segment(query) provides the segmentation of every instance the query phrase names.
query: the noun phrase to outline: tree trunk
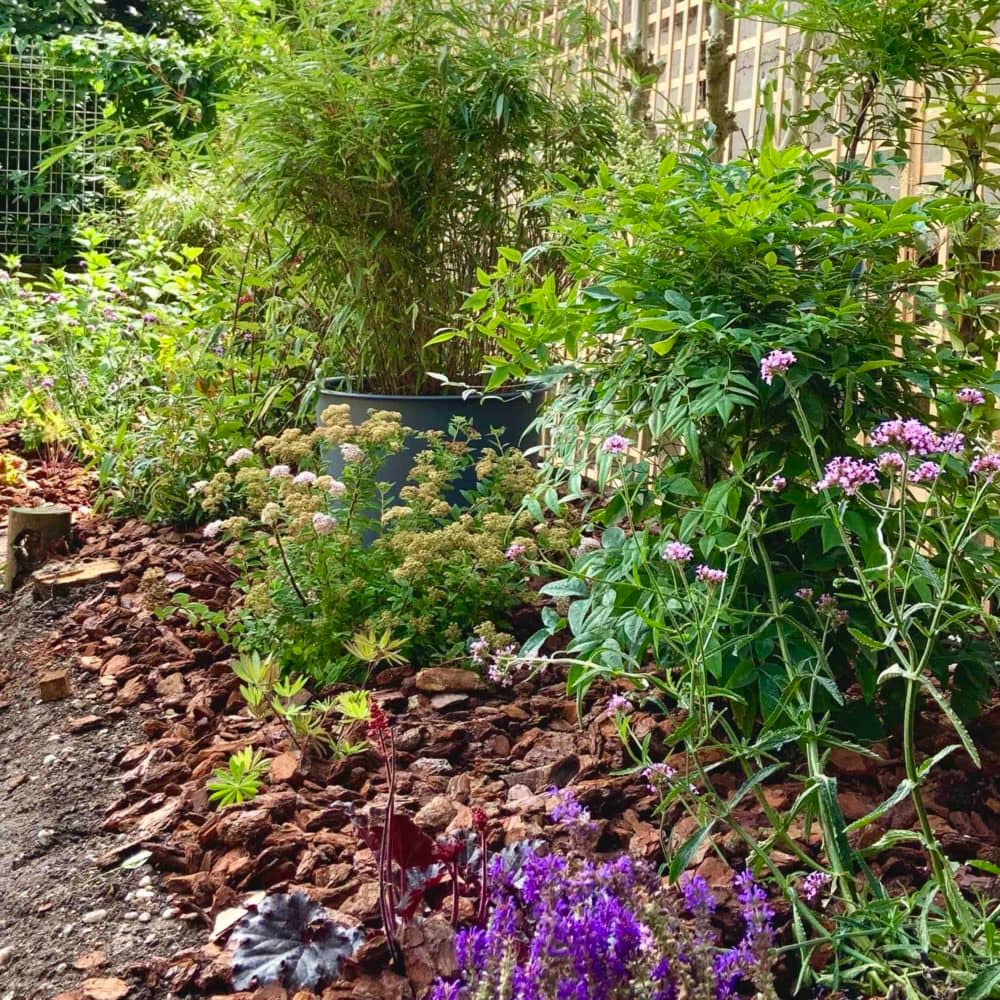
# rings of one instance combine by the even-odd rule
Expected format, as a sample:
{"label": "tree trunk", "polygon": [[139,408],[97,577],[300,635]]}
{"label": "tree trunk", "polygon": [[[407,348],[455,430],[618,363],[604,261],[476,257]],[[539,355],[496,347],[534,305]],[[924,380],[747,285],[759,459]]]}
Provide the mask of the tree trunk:
{"label": "tree trunk", "polygon": [[726,144],[730,135],[737,131],[735,114],[728,106],[730,78],[730,65],[734,57],[729,51],[729,40],[724,12],[718,3],[713,3],[710,10],[708,33],[706,44],[706,103],[709,117],[715,128],[713,158],[718,163],[724,158]]}
{"label": "tree trunk", "polygon": [[70,507],[60,505],[44,505],[30,508],[14,507],[8,511],[6,550],[3,587],[5,592],[12,593],[19,578],[28,571],[44,563],[57,548],[59,542],[70,535],[72,514]]}

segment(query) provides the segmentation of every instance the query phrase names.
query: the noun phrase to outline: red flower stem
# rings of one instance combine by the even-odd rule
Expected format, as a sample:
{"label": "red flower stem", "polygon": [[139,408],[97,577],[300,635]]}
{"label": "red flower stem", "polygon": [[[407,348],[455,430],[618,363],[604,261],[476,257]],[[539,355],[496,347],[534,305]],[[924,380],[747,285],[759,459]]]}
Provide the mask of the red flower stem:
{"label": "red flower stem", "polygon": [[484,824],[479,831],[481,858],[480,891],[477,919],[480,925],[485,925],[486,921],[487,901],[487,852],[486,829]]}

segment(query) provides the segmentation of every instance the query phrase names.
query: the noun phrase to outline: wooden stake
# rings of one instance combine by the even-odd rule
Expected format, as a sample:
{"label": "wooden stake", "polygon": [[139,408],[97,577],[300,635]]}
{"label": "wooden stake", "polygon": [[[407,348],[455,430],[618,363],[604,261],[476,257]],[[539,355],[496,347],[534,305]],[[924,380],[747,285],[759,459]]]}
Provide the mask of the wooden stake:
{"label": "wooden stake", "polygon": [[36,507],[11,507],[8,512],[6,556],[3,585],[4,592],[12,593],[19,577],[27,571],[44,563],[56,548],[59,541],[70,536],[72,513],[71,508],[61,505],[43,505]]}

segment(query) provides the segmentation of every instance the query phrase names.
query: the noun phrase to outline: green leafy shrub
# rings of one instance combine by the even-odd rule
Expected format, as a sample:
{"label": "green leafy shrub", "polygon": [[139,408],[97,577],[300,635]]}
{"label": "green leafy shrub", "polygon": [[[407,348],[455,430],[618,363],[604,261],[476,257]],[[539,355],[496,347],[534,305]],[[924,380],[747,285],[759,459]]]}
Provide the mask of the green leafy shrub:
{"label": "green leafy shrub", "polygon": [[[962,221],[968,209],[951,197],[892,200],[860,172],[841,185],[829,163],[800,149],[764,149],[753,159],[719,165],[700,155],[666,155],[650,179],[621,181],[605,170],[594,189],[573,188],[557,199],[561,215],[547,248],[564,258],[571,283],[560,292],[551,278],[537,280],[528,265],[510,266],[504,260],[467,304],[479,311],[472,336],[504,334],[505,353],[494,359],[496,383],[528,377],[558,382],[559,391],[545,417],[553,445],[548,472],[574,496],[582,496],[581,473],[592,462],[601,486],[612,485],[607,504],[589,515],[595,524],[619,525],[584,563],[594,588],[587,611],[578,605],[571,620],[574,654],[607,667],[642,661],[657,641],[648,579],[634,586],[656,531],[674,530],[685,541],[695,537],[705,560],[733,545],[748,509],[761,504],[788,526],[770,529],[766,547],[780,578],[829,593],[849,567],[824,523],[820,499],[802,484],[813,463],[783,383],[768,384],[759,377],[759,362],[775,347],[795,352],[794,384],[809,386],[800,398],[814,434],[831,453],[850,453],[854,439],[885,418],[920,416],[940,389],[966,379],[997,386],[979,360],[939,335],[935,287],[942,269],[925,261],[937,234]],[[768,659],[775,642],[772,626],[763,626],[759,636],[710,651],[714,684],[741,693],[740,721],[749,727],[783,698]],[[878,665],[844,633],[832,636],[837,683],[860,682],[864,697],[873,698]],[[956,670],[962,713],[974,712],[988,685],[971,648]],[[614,452],[596,446],[621,431],[634,443],[643,436],[645,461],[621,471]],[[768,593],[763,567],[752,560],[744,569],[745,611],[753,615]],[[855,512],[849,527],[867,546],[876,546],[873,521]]]}
{"label": "green leafy shrub", "polygon": [[[526,600],[524,556],[538,550],[529,517],[519,507],[536,482],[535,472],[520,453],[483,449],[476,460],[471,447],[475,431],[458,422],[450,435],[427,431],[409,481],[395,498],[377,477],[384,458],[402,449],[405,432],[397,414],[375,410],[360,426],[350,424],[346,406],[332,406],[324,414],[320,428],[307,433],[295,428],[256,441],[256,452],[242,448],[227,460],[228,469],[202,485],[199,496],[208,514],[231,509],[239,512],[205,526],[207,536],[223,533],[234,539],[233,558],[243,567],[245,596],[239,619],[240,644],[250,649],[269,648],[280,666],[328,683],[357,667],[358,660],[389,660],[388,652],[421,664],[465,657],[466,641],[475,626],[486,620],[501,620]],[[475,461],[480,486],[457,502],[449,498],[459,474]],[[324,472],[323,450],[340,447],[347,462],[343,483]]]}
{"label": "green leafy shrub", "polygon": [[103,503],[119,513],[136,513],[153,520],[185,520],[198,513],[192,485],[221,467],[226,455],[255,436],[286,423],[303,398],[312,370],[314,345],[284,302],[289,280],[279,288],[254,287],[238,297],[202,271],[197,247],[171,251],[153,237],[135,241],[113,256],[103,251],[101,235],[87,232],[77,272],[55,269],[42,279],[0,271],[0,410],[6,419],[19,419],[29,445],[43,440],[70,443],[97,467]]}

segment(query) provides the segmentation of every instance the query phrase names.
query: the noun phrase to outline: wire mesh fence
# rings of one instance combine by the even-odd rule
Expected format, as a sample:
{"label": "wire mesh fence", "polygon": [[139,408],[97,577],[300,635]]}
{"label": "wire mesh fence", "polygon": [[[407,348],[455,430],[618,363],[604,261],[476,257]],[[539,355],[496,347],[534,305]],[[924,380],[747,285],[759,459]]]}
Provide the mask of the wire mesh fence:
{"label": "wire mesh fence", "polygon": [[28,262],[50,262],[66,252],[74,219],[86,211],[103,206],[107,203],[102,158],[91,135],[103,117],[100,102],[85,73],[57,63],[35,51],[0,53],[0,254],[18,255]]}

